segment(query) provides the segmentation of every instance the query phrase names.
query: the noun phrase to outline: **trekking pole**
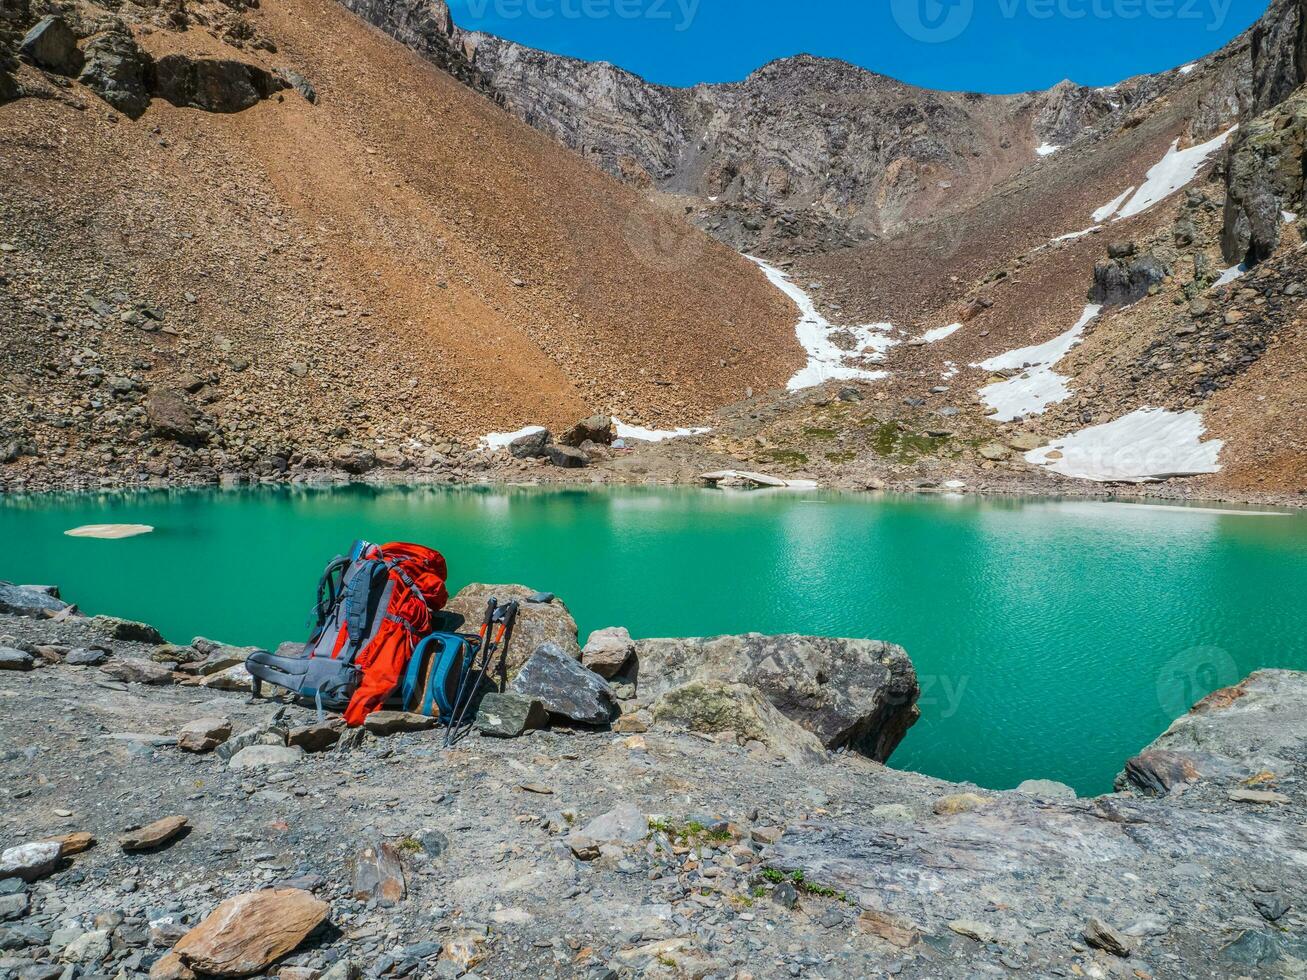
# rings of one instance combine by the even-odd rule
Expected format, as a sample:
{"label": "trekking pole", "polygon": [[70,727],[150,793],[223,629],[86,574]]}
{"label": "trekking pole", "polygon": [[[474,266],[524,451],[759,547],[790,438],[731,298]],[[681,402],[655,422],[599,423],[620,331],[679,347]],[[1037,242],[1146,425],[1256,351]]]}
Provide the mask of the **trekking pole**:
{"label": "trekking pole", "polygon": [[505,615],[505,626],[500,644],[498,669],[499,677],[499,689],[502,694],[507,688],[507,655],[520,607],[518,601],[514,601],[509,604],[507,613]]}
{"label": "trekking pole", "polygon": [[452,739],[455,743],[460,737],[467,712],[481,687],[482,683],[488,679],[494,664],[494,654],[504,648],[506,634],[510,635],[518,606],[517,602],[511,602],[505,606],[497,608],[493,618],[498,624],[498,630],[492,630],[481,661],[475,673],[475,678],[468,691],[467,697],[454,721]]}
{"label": "trekking pole", "polygon": [[451,747],[454,730],[454,723],[465,694],[467,683],[479,656],[483,655],[490,640],[491,632],[498,604],[496,598],[492,597],[488,600],[484,618],[478,633],[479,638],[478,647],[472,653],[467,664],[463,665],[460,680],[447,722],[444,743],[445,748]]}

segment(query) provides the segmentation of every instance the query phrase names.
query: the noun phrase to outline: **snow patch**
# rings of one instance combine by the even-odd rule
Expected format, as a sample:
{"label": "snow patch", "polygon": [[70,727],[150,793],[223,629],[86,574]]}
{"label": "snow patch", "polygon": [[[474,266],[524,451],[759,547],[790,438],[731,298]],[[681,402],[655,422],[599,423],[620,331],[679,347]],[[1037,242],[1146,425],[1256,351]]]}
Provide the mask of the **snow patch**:
{"label": "snow patch", "polygon": [[530,425],[512,432],[489,433],[480,438],[479,444],[482,449],[493,450],[506,448],[514,441],[519,438],[545,431],[545,427],[536,425]]}
{"label": "snow patch", "polygon": [[1281,214],[1282,222],[1286,224],[1292,224],[1297,220],[1298,216],[1296,213],[1285,210],[1281,210]]}
{"label": "snow patch", "polygon": [[1247,272],[1247,265],[1240,263],[1225,270],[1209,288],[1214,289],[1223,286],[1236,280]]}
{"label": "snow patch", "polygon": [[1177,71],[1182,75],[1186,75],[1194,71],[1197,66],[1195,62],[1178,67]]}
{"label": "snow patch", "polygon": [[660,442],[672,439],[705,434],[712,430],[706,427],[680,428],[665,430],[652,429],[625,423],[614,417],[613,421],[617,437],[623,439],[632,439],[649,442]]}
{"label": "snow patch", "polygon": [[1224,444],[1221,440],[1202,441],[1205,430],[1201,417],[1194,411],[1179,413],[1146,407],[1108,423],[1089,427],[1025,454],[1026,461],[1069,477],[1100,482],[1142,482],[1220,471],[1219,454]]}
{"label": "snow patch", "polygon": [[[1055,244],[1066,241],[1075,240],[1101,230],[1102,226],[1098,223],[1088,228],[1078,231],[1065,234],[1051,239],[1049,244]],[[1130,193],[1130,190],[1125,193]]]}
{"label": "snow patch", "polygon": [[995,413],[988,417],[1001,422],[1011,421],[1019,417],[1041,414],[1048,405],[1066,400],[1070,394],[1066,378],[1051,370],[1079,341],[1085,327],[1101,312],[1102,306],[1091,304],[1086,306],[1079,320],[1070,330],[1043,344],[1023,348],[993,357],[972,366],[989,371],[1025,369],[1021,375],[985,386],[979,390],[980,397]]}
{"label": "snow patch", "polygon": [[955,333],[962,328],[962,323],[954,323],[950,325],[934,328],[923,333],[919,339],[929,343],[934,343],[943,340]]}
{"label": "snow patch", "polygon": [[1053,145],[1048,143],[1044,143],[1036,148],[1036,153],[1041,157],[1047,157],[1061,150],[1063,147],[1059,145]]}
{"label": "snow patch", "polygon": [[1136,189],[1136,186],[1131,186],[1118,197],[1093,212],[1090,218],[1097,223],[1105,221],[1117,212],[1125,202]]}
{"label": "snow patch", "polygon": [[[1212,155],[1223,146],[1237,127],[1232,127],[1222,134],[1205,143],[1183,150],[1179,150],[1179,139],[1175,140],[1161,161],[1148,171],[1144,184],[1115,216],[1114,220],[1123,220],[1139,214],[1181,189],[1193,180]],[[1094,220],[1101,220],[1096,211]]]}
{"label": "snow patch", "polygon": [[[858,360],[881,360],[888,349],[900,343],[888,334],[895,329],[891,323],[879,323],[850,327],[835,327],[816,310],[813,300],[783,272],[761,259],[749,256],[750,260],[759,266],[772,284],[788,296],[798,307],[801,315],[796,328],[797,339],[809,357],[807,364],[790,379],[787,385],[788,390],[795,391],[814,386],[830,380],[878,380],[888,376],[888,372],[868,369],[848,362]],[[843,350],[833,341],[833,334],[852,333],[855,339],[854,351]]]}

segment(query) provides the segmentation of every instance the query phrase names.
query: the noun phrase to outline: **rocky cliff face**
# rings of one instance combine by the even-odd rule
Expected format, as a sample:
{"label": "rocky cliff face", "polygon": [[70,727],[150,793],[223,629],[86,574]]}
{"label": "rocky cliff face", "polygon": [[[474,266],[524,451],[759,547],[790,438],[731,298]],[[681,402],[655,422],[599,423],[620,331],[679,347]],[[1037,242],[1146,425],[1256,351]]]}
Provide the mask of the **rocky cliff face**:
{"label": "rocky cliff face", "polygon": [[[411,0],[342,0],[348,8],[501,102],[512,112],[623,181],[686,198],[693,222],[737,249],[787,255],[846,247],[895,233],[926,216],[967,206],[1045,155],[1087,135],[1127,124],[1146,105],[1186,81],[1178,71],[1135,79],[1097,90],[1065,81],[1047,91],[1010,96],[934,92],[910,86],[840,61],[805,56],[782,59],[761,68],[742,82],[679,89],[655,85],[610,64],[585,62],[535,50],[486,34],[460,31],[443,3],[418,5]],[[1230,93],[1211,114],[1229,116]]]}

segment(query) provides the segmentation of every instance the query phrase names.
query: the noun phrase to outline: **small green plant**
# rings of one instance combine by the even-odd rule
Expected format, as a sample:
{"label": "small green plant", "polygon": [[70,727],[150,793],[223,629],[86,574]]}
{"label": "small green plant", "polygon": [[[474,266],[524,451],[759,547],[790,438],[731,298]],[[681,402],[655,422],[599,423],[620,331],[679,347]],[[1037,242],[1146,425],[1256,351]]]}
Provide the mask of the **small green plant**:
{"label": "small green plant", "polygon": [[848,902],[847,893],[807,881],[804,874],[801,870],[786,873],[774,868],[764,868],[760,875],[764,880],[777,884],[786,881],[792,883],[799,892],[803,894],[833,899],[842,902]]}
{"label": "small green plant", "polygon": [[837,434],[834,430],[828,428],[816,427],[806,427],[803,432],[811,438],[822,440],[832,440],[836,438]]}
{"label": "small green plant", "polygon": [[829,462],[836,463],[847,463],[856,460],[856,453],[853,451],[839,451],[826,454],[826,458]]}
{"label": "small green plant", "polygon": [[783,450],[777,449],[763,452],[761,456],[768,461],[779,464],[797,466],[806,464],[809,458],[805,453],[793,450]]}
{"label": "small green plant", "polygon": [[398,850],[403,853],[410,854],[417,853],[423,849],[421,843],[412,837],[406,837],[399,840],[395,845]]}

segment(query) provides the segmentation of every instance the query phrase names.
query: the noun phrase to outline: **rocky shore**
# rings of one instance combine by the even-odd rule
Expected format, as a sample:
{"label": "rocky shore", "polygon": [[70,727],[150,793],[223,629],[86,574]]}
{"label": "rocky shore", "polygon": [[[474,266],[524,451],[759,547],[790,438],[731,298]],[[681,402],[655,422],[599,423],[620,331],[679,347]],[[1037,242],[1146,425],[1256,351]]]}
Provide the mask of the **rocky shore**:
{"label": "rocky shore", "polygon": [[[714,486],[761,489],[780,483],[705,481],[705,474],[736,471],[759,473],[777,481],[797,481],[807,488],[849,492],[932,493],[1211,502],[1299,508],[1307,506],[1307,496],[1300,490],[1253,491],[1215,486],[1203,478],[1173,479],[1150,483],[1101,483],[1065,478],[1035,466],[1017,465],[1018,450],[1001,441],[970,440],[963,454],[951,454],[945,465],[896,450],[887,454],[869,452],[855,461],[826,461],[814,450],[811,458],[798,448],[736,455],[731,448],[751,438],[761,412],[746,404],[723,411],[717,431],[656,442],[616,438],[610,427],[605,441],[576,437],[579,428],[597,421],[589,418],[556,437],[546,431],[494,449],[452,441],[419,452],[374,451],[360,445],[329,454],[302,453],[253,461],[220,453],[182,449],[183,454],[162,467],[101,466],[93,460],[43,460],[18,454],[0,468],[0,494],[294,485],[329,486],[356,483],[371,485]],[[828,386],[788,397],[781,408],[762,409],[761,418],[789,412],[819,411],[833,404],[861,399],[858,385]],[[879,427],[895,430],[898,443],[918,442],[909,429],[892,421]],[[824,438],[824,430],[808,428],[810,442]],[[1001,466],[989,457],[1003,455]]]}
{"label": "rocky shore", "polygon": [[[1009,792],[952,784],[882,765],[915,717],[916,677],[906,652],[889,644],[794,637],[634,640],[618,627],[582,639],[561,601],[526,607],[507,694],[486,697],[473,731],[450,751],[426,719],[385,711],[354,731],[287,700],[251,698],[240,665],[247,651],[202,638],[171,644],[150,625],[80,614],[51,588],[0,586],[0,977],[26,980],[263,975],[295,980],[377,977],[678,977],[713,978],[1021,975],[1115,977],[1301,976],[1307,968],[1307,796],[1307,675],[1267,670],[1207,697],[1122,767],[1116,793],[1087,800],[1038,776]],[[450,606],[472,609],[490,586],[470,586]]]}

